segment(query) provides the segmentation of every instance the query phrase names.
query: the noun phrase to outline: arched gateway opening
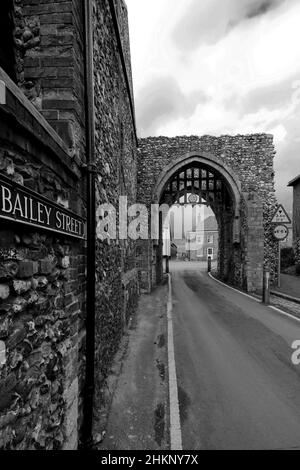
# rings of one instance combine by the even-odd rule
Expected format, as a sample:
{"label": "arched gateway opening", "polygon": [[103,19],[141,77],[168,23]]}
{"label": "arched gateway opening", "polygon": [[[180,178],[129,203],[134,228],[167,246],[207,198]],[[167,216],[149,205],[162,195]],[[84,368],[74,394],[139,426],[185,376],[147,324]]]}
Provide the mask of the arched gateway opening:
{"label": "arched gateway opening", "polygon": [[[261,291],[264,265],[270,267],[272,279],[276,278],[277,247],[272,237],[272,216],[278,204],[275,196],[273,160],[275,153],[272,136],[263,134],[215,137],[209,136],[148,137],[139,141],[138,175],[138,202],[148,207],[150,213],[151,204],[172,206],[174,204],[191,204],[195,206],[205,204],[211,208],[217,219],[219,230],[218,271],[221,278],[250,292]],[[139,240],[137,263],[141,289],[145,292],[149,292],[162,280],[162,237],[163,221],[161,217],[159,235],[155,240],[149,235],[148,240]]]}
{"label": "arched gateway opening", "polygon": [[[162,171],[155,186],[152,197],[152,202],[160,205],[166,205],[170,207],[174,205],[185,207],[190,203],[194,208],[198,205],[205,205],[211,208],[217,220],[219,230],[218,273],[223,280],[234,282],[235,274],[235,260],[238,261],[240,257],[240,239],[241,185],[238,179],[230,169],[211,154],[205,153],[190,152],[171,163]],[[162,232],[163,219],[160,224],[160,237],[155,246],[156,268],[156,283],[161,280],[163,273]],[[166,213],[162,211],[162,217],[166,217]]]}

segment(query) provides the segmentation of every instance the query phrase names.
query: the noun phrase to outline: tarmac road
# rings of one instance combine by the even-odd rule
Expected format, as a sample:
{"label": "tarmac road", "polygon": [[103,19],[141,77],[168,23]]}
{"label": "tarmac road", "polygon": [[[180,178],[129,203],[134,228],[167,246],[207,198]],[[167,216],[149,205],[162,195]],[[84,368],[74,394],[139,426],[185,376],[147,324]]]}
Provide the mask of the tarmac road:
{"label": "tarmac road", "polygon": [[203,267],[199,263],[177,262],[171,264],[172,280],[175,357],[177,373],[183,448],[192,450],[211,449],[300,449],[300,366],[293,366],[291,359],[293,352],[291,345],[296,340],[300,340],[300,323],[293,320],[239,293],[233,291],[209,278]]}

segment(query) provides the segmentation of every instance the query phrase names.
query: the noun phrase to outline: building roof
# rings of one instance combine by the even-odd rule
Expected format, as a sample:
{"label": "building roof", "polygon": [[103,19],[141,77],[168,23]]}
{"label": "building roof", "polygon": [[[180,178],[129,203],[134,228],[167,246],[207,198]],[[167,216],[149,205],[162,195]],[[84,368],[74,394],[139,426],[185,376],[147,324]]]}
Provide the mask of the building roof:
{"label": "building roof", "polygon": [[216,219],[215,216],[210,216],[204,220],[204,231],[218,231],[218,224]]}
{"label": "building roof", "polygon": [[298,176],[289,182],[288,185],[290,187],[292,187],[299,183],[300,183],[300,175],[298,175]]}

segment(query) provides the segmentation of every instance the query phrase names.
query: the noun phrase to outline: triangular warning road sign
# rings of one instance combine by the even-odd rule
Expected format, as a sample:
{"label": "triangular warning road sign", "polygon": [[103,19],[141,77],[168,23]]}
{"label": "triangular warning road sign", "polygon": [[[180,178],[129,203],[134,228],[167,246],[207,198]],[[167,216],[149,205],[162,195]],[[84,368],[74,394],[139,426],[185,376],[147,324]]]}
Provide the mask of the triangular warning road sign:
{"label": "triangular warning road sign", "polygon": [[271,221],[271,223],[275,223],[278,224],[282,223],[286,223],[290,224],[291,222],[291,220],[286,211],[282,205],[279,205]]}

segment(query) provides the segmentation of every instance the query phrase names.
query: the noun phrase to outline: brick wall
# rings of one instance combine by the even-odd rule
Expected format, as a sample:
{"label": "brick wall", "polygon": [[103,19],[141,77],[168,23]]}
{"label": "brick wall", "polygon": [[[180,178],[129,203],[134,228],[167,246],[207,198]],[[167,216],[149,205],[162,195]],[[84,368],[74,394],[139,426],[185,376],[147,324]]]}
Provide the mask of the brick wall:
{"label": "brick wall", "polygon": [[59,0],[52,2],[45,0],[13,0],[14,6],[14,18],[15,28],[14,33],[17,75],[17,83],[25,94],[63,139],[71,155],[79,161],[83,158],[84,142],[84,122],[83,41],[82,2],[78,0]]}

